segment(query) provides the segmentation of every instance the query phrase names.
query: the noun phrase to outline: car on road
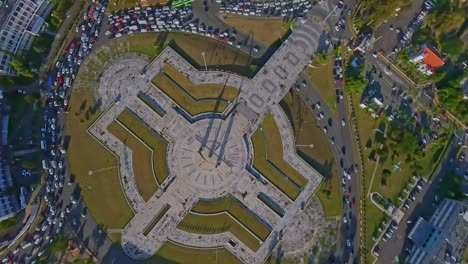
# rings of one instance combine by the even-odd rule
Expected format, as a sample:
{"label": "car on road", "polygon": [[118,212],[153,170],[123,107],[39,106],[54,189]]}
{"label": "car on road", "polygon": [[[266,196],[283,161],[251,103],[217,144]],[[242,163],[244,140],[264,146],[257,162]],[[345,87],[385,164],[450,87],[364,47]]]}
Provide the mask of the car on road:
{"label": "car on road", "polygon": [[317,115],[319,121],[321,119],[324,118],[324,114],[325,113],[321,112]]}
{"label": "car on road", "polygon": [[333,137],[330,138],[330,142],[333,146],[335,143],[335,138]]}
{"label": "car on road", "polygon": [[346,125],[345,119],[343,119],[341,120],[342,126],[344,126]]}

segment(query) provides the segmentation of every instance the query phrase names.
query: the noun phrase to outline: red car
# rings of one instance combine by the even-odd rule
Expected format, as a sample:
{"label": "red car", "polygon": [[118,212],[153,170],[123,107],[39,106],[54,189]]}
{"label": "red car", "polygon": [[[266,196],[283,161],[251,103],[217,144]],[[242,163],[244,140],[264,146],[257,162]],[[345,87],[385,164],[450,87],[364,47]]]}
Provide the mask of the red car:
{"label": "red car", "polygon": [[355,206],[355,198],[353,196],[352,201],[352,206]]}

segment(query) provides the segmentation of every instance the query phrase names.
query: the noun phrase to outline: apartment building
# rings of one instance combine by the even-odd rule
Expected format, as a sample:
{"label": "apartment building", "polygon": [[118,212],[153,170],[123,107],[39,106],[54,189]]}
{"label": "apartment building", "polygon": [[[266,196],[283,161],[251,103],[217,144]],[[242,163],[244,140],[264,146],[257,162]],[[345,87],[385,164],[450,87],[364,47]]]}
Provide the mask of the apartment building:
{"label": "apartment building", "polygon": [[414,244],[409,257],[404,263],[417,264],[423,264],[427,263],[438,264],[455,264],[462,263],[462,255],[468,243],[468,202],[445,199],[428,222],[420,217],[410,232],[408,236]]}
{"label": "apartment building", "polygon": [[9,119],[5,109],[6,109],[4,100],[3,99],[3,93],[0,89],[0,221],[7,219],[15,215],[19,208],[19,202],[17,196],[7,191],[13,187],[13,183],[12,176],[9,163],[7,157],[9,152],[8,145],[8,125]]}
{"label": "apartment building", "polygon": [[45,20],[52,10],[53,6],[48,0],[7,0],[3,5],[0,10],[0,75],[16,75],[15,71],[10,67],[10,63],[13,58],[13,55],[17,54],[20,49],[28,49],[30,48],[34,38],[40,31],[44,24]]}

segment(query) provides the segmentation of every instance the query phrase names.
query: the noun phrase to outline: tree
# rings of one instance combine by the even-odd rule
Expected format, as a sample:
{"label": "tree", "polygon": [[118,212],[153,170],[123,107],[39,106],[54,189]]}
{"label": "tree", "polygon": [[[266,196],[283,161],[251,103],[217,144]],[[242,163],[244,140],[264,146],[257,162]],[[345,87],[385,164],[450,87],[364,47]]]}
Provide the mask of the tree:
{"label": "tree", "polygon": [[367,84],[368,81],[362,78],[363,77],[357,77],[352,75],[350,76],[345,76],[345,89],[350,92],[354,92],[354,93],[362,91]]}
{"label": "tree", "polygon": [[315,60],[318,64],[322,65],[326,65],[328,62],[329,54],[327,53],[323,50],[319,52],[316,57]]}

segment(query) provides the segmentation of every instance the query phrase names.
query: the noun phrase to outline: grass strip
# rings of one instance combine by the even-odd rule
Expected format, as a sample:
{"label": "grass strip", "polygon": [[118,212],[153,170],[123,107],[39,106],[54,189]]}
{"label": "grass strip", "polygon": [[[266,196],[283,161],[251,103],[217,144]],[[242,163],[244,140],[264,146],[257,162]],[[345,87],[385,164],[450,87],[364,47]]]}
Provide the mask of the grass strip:
{"label": "grass strip", "polygon": [[210,112],[221,113],[227,108],[228,104],[227,102],[216,100],[210,100],[196,101],[188,94],[175,85],[170,79],[166,77],[162,74],[158,74],[152,81],[156,86],[176,103],[192,116],[198,115],[198,114]]}
{"label": "grass strip", "polygon": [[153,150],[153,158],[154,170],[156,174],[156,179],[159,185],[167,178],[168,172],[166,160],[167,142],[157,133],[149,127],[134,114],[130,110],[126,109],[117,117],[118,121],[129,130],[133,133]]}
{"label": "grass strip", "polygon": [[273,163],[284,175],[290,179],[296,184],[302,188],[306,186],[309,181],[303,176],[295,169],[288,163],[283,159],[283,147],[281,135],[279,128],[276,123],[272,115],[267,115],[263,121],[261,125],[263,130],[267,145],[267,159]]}
{"label": "grass strip", "polygon": [[163,109],[153,100],[147,95],[141,92],[136,96],[148,106],[161,117],[165,116],[163,115],[165,114]]}
{"label": "grass strip", "polygon": [[225,213],[210,215],[204,215],[189,213],[184,218],[177,226],[178,229],[193,233],[200,234],[217,234],[227,232],[229,232],[237,238],[248,247],[253,251],[257,251],[260,247],[260,241],[245,228],[233,219],[230,215]]}
{"label": "grass strip", "polygon": [[141,195],[144,201],[148,201],[154,194],[158,190],[158,185],[155,179],[155,175],[153,173],[153,162],[151,150],[117,122],[113,121],[107,128],[113,135],[128,147],[132,150],[132,158],[133,172],[136,184]]}
{"label": "grass strip", "polygon": [[259,129],[255,131],[251,138],[253,144],[254,152],[254,161],[253,165],[256,170],[260,173],[282,192],[292,200],[296,199],[300,192],[296,185],[285,177],[266,160],[266,151],[267,153],[266,143],[262,133]]}
{"label": "grass strip", "polygon": [[227,212],[238,221],[263,241],[267,238],[271,231],[269,227],[257,216],[240,202],[236,199],[230,196],[226,196],[216,200],[199,200],[192,209],[191,211],[201,214],[212,214],[216,213]]}
{"label": "grass strip", "polygon": [[210,84],[195,84],[190,81],[185,75],[178,71],[175,67],[170,64],[166,64],[163,68],[163,72],[168,76],[181,87],[196,100],[205,99],[217,99],[225,101],[232,101],[240,94],[240,90],[234,87],[221,84],[212,83]]}
{"label": "grass strip", "polygon": [[279,205],[272,201],[270,197],[268,197],[265,193],[261,193],[256,197],[259,199],[265,204],[279,216],[282,217],[284,216],[284,212]]}
{"label": "grass strip", "polygon": [[161,264],[186,263],[195,264],[217,264],[221,263],[238,264],[243,264],[237,257],[224,247],[214,248],[198,248],[185,246],[172,241],[168,240],[161,247],[155,255],[141,262],[145,264],[152,264],[156,263]]}
{"label": "grass strip", "polygon": [[159,212],[149,225],[147,227],[144,232],[144,236],[147,236],[155,226],[162,218],[167,212],[170,208],[171,206],[168,204],[166,204]]}

